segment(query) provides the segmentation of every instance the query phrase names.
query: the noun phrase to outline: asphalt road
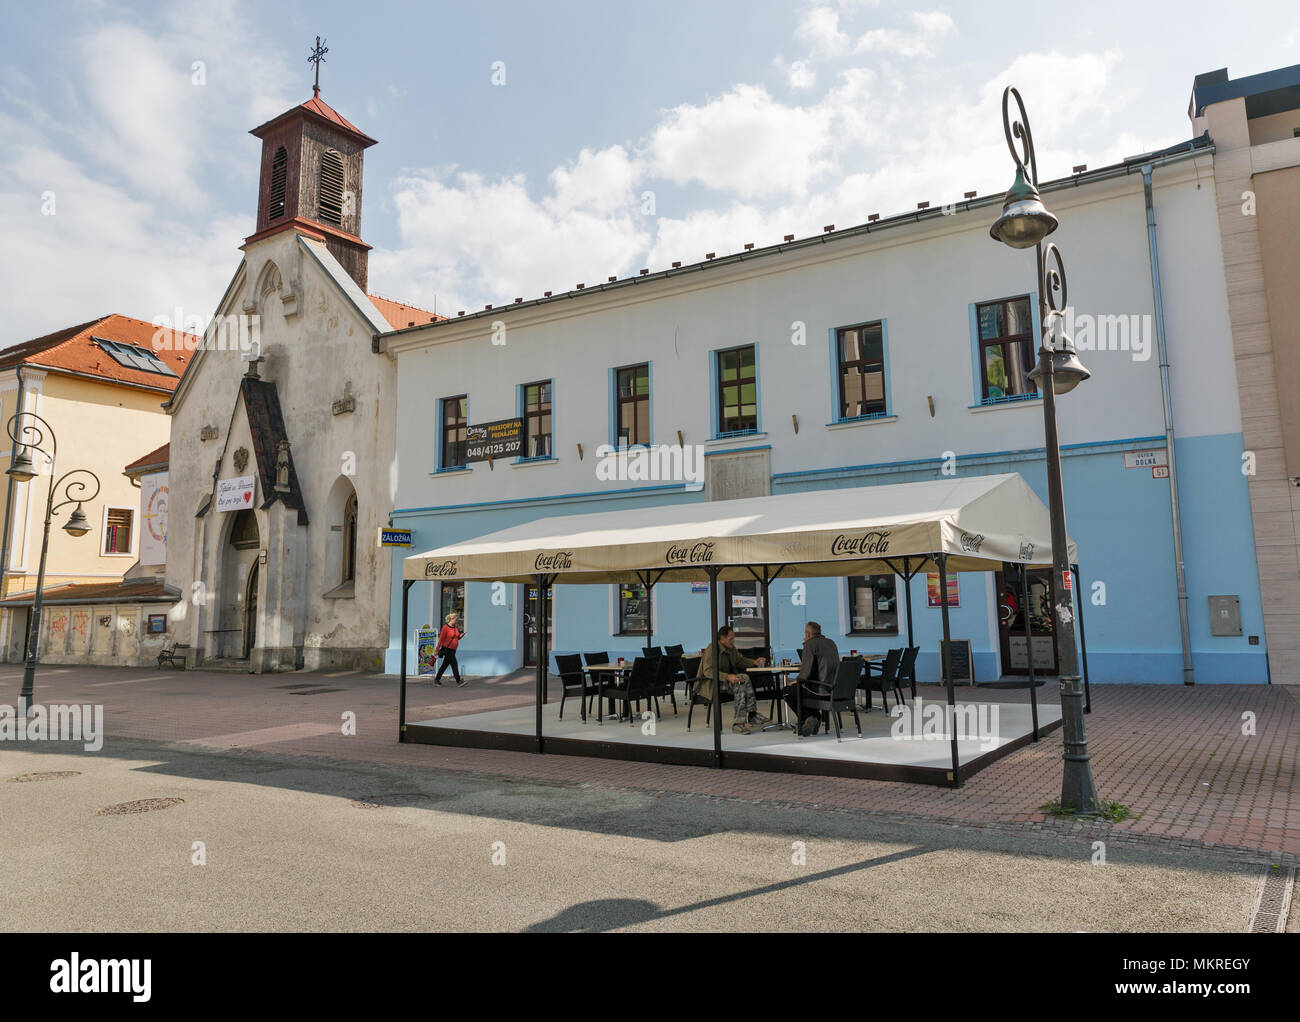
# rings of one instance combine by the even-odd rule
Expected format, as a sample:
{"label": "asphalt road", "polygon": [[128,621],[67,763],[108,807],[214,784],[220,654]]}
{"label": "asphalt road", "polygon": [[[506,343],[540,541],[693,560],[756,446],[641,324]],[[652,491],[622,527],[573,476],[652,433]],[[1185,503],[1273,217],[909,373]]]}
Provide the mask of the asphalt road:
{"label": "asphalt road", "polygon": [[[856,812],[798,809],[732,800],[537,783],[116,739],[109,755],[10,745],[0,753],[0,855],[7,875],[27,882],[0,885],[0,929],[11,931],[505,930],[1236,931],[1246,929],[1261,869],[1188,849],[1109,846],[1106,865],[1095,865],[1089,840],[922,823],[900,824]],[[106,806],[145,798],[181,798],[184,803],[145,813],[97,815]],[[16,783],[15,774],[78,770],[77,775]],[[196,842],[201,842],[206,864],[194,865]]]}

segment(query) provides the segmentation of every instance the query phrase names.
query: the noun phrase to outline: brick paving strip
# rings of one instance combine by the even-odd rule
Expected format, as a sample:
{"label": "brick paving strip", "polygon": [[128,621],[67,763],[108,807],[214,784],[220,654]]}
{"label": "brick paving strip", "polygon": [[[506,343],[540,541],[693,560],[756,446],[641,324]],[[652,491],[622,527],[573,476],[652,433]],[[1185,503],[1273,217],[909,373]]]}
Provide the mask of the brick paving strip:
{"label": "brick paving strip", "polygon": [[[1285,686],[1104,685],[1093,688],[1094,711],[1086,720],[1098,792],[1130,808],[1134,817],[1114,824],[1052,817],[1039,808],[1059,796],[1062,745],[1059,731],[994,763],[958,789],[847,779],[397,743],[397,679],[379,676],[323,674],[257,675],[170,671],[142,681],[138,670],[77,667],[38,674],[36,693],[38,703],[104,703],[108,753],[113,738],[205,745],[225,749],[255,745],[263,752],[525,779],[535,782],[743,800],[979,828],[1012,828],[1022,832],[1213,850],[1286,870],[1300,862],[1300,688]],[[517,674],[497,679],[475,679],[464,689],[412,682],[408,694],[408,721],[528,705],[533,695]],[[1025,691],[961,688],[958,697],[1024,703]],[[0,702],[16,702],[20,672],[1,669]],[[356,736],[342,735],[344,714],[356,714]],[[942,699],[939,686],[919,686],[922,699]],[[1051,685],[1039,689],[1040,701],[1057,701]],[[1255,734],[1242,734],[1251,720]]]}

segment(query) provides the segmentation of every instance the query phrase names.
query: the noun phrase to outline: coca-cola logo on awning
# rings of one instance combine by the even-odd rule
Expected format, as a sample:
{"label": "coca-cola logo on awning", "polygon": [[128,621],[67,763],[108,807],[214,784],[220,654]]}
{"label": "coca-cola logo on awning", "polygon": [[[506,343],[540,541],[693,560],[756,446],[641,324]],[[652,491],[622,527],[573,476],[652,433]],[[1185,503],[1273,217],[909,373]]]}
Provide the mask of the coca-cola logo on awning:
{"label": "coca-cola logo on awning", "polygon": [[1034,555],[1035,546],[1033,542],[1021,542],[1019,549],[1019,559],[1023,561],[1028,561],[1032,559]]}
{"label": "coca-cola logo on awning", "polygon": [[889,530],[872,530],[856,535],[841,534],[834,539],[831,545],[831,556],[856,556],[884,554],[888,552],[890,535]]}
{"label": "coca-cola logo on awning", "polygon": [[457,573],[457,562],[454,560],[447,560],[442,562],[427,562],[424,571],[425,577],[438,577],[455,576]]}
{"label": "coca-cola logo on awning", "polygon": [[534,567],[539,570],[560,570],[572,568],[572,551],[558,551],[550,554],[542,553],[537,556]]}
{"label": "coca-cola logo on awning", "polygon": [[714,544],[707,541],[702,541],[689,546],[671,545],[666,552],[665,559],[667,564],[707,563],[712,561]]}
{"label": "coca-cola logo on awning", "polygon": [[982,534],[973,534],[963,531],[960,535],[960,544],[963,551],[970,553],[979,553],[985,538]]}

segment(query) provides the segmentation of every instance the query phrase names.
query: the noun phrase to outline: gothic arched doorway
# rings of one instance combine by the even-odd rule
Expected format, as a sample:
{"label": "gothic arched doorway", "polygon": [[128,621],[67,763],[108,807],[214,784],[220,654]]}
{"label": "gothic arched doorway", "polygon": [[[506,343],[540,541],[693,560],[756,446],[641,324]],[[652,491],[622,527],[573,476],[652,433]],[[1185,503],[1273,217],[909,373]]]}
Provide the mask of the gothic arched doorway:
{"label": "gothic arched doorway", "polygon": [[256,635],[258,600],[258,562],[254,560],[250,569],[244,605],[244,632],[243,655],[245,659],[249,658],[252,650],[256,645]]}
{"label": "gothic arched doorway", "polygon": [[242,509],[231,514],[232,519],[222,557],[220,617],[215,637],[217,656],[229,658],[247,658],[257,642],[256,625],[260,547],[260,531],[255,510]]}

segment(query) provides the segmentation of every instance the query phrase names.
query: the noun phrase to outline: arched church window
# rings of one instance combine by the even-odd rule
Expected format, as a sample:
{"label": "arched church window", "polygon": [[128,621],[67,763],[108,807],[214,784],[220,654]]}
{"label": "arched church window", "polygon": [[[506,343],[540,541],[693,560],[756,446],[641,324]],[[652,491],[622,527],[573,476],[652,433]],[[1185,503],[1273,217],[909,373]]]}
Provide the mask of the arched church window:
{"label": "arched church window", "polygon": [[281,146],[277,150],[272,163],[269,207],[268,212],[268,221],[274,221],[282,217],[285,211],[285,205],[287,178],[287,152],[285,147]]}
{"label": "arched church window", "polygon": [[342,160],[339,154],[331,149],[321,154],[319,169],[318,188],[318,219],[323,222],[341,226],[343,213],[344,169]]}
{"label": "arched church window", "polygon": [[358,517],[358,499],[354,492],[348,500],[345,507],[343,531],[344,535],[343,550],[343,582],[355,581],[356,565],[356,552]]}

